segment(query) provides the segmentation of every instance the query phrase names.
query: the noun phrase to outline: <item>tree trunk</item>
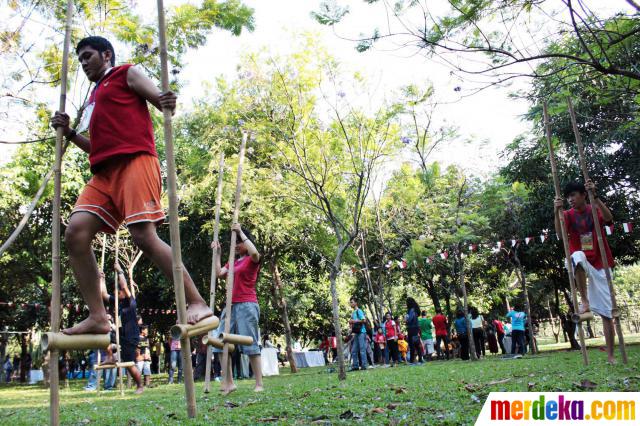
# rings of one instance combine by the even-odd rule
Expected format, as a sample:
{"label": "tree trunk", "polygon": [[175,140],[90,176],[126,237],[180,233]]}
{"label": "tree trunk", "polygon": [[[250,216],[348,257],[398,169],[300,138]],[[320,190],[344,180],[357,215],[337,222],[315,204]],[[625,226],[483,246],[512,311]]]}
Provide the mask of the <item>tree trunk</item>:
{"label": "tree trunk", "polygon": [[283,296],[281,276],[280,275],[276,257],[272,257],[270,264],[270,268],[273,281],[273,296],[278,307],[279,307],[282,318],[285,333],[286,347],[286,354],[290,365],[291,373],[297,373],[298,371],[294,355],[293,357],[292,343],[293,342],[290,324],[288,316],[288,310],[286,301]]}
{"label": "tree trunk", "polygon": [[517,254],[517,246],[513,253],[513,258],[515,262],[517,270],[517,274],[519,275],[522,287],[524,299],[525,310],[527,317],[527,321],[529,328],[529,333],[531,345],[531,350],[532,354],[537,354],[537,346],[535,340],[533,325],[532,320],[527,286],[526,283],[526,278],[523,271],[519,258]]}
{"label": "tree trunk", "polygon": [[21,348],[20,371],[20,383],[25,383],[27,374],[26,369],[26,356],[28,352],[28,340],[29,334],[24,332],[21,336]]}
{"label": "tree trunk", "polygon": [[339,380],[346,380],[346,371],[343,346],[343,336],[340,321],[339,304],[336,283],[340,270],[341,260],[345,247],[339,246],[336,255],[329,277],[330,281],[330,288],[332,300],[332,312],[335,334],[337,338],[338,366],[338,376]]}
{"label": "tree trunk", "polygon": [[440,309],[441,309],[441,304],[434,281],[432,276],[431,278],[425,279],[425,287],[429,296],[432,300],[434,307],[436,311]]}
{"label": "tree trunk", "polygon": [[469,343],[469,347],[470,357],[472,361],[477,361],[478,359],[475,348],[475,344],[473,338],[473,330],[471,325],[471,321],[469,315],[467,294],[465,281],[464,278],[464,266],[463,261],[461,255],[461,249],[458,245],[458,255],[459,273],[460,285],[462,290],[463,296],[463,305],[465,318],[467,326],[467,336]]}

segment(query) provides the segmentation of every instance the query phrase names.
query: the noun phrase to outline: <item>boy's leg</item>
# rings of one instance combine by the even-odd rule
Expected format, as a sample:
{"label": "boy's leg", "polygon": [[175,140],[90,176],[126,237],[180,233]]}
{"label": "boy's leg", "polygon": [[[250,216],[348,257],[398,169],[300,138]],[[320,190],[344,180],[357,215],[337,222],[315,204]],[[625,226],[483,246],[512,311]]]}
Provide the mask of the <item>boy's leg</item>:
{"label": "boy's leg", "polygon": [[262,377],[262,366],[261,355],[259,354],[257,355],[250,355],[249,360],[254,377],[256,382],[254,390],[257,392],[264,391]]}
{"label": "boy's leg", "polygon": [[580,294],[582,307],[579,312],[582,313],[590,311],[589,299],[588,298],[587,279],[587,275],[583,267],[579,263],[574,270],[574,274],[577,288]]}
{"label": "boy's leg", "polygon": [[[129,225],[128,229],[136,246],[140,248],[149,259],[160,269],[167,279],[173,281],[172,256],[171,247],[158,237],[155,224],[150,222],[141,222]],[[184,272],[184,288],[186,301],[188,305],[187,312],[187,323],[194,324],[203,319],[213,315],[213,313],[199,293],[195,285],[188,272],[185,267]]]}
{"label": "boy's leg", "polygon": [[73,327],[63,330],[64,334],[105,334],[109,332],[110,328],[100,291],[99,270],[91,245],[92,240],[104,225],[101,219],[91,213],[85,212],[76,212],[70,218],[65,234],[65,243],[69,256],[69,260],[76,280],[83,298],[89,309],[89,317]]}
{"label": "boy's leg", "polygon": [[613,363],[615,362],[614,350],[615,338],[615,326],[613,318],[602,317],[603,327],[603,331],[605,339],[607,354],[608,358],[608,362]]}
{"label": "boy's leg", "polygon": [[135,393],[138,394],[142,393],[144,389],[142,381],[141,373],[140,372],[136,366],[130,366],[132,367],[127,367],[127,371],[131,376],[136,384],[136,389]]}

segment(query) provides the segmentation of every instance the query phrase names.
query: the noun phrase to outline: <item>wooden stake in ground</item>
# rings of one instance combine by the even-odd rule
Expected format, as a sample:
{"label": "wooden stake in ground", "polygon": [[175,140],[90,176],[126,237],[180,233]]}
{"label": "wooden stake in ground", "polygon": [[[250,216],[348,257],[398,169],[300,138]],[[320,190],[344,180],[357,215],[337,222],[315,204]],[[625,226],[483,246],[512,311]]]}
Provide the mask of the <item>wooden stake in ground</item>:
{"label": "wooden stake in ground", "polygon": [[[568,237],[563,212],[559,210],[558,215],[561,229],[563,246],[565,255],[565,262],[568,273],[572,301],[574,312],[578,313],[578,302],[573,264],[571,260]],[[549,151],[549,156],[554,185],[556,199],[562,197],[555,156],[552,140],[546,101],[543,105],[543,110],[546,138]],[[584,366],[589,364],[584,335],[584,331],[580,323],[575,325],[579,328],[579,338]]]}
{"label": "wooden stake in ground", "polygon": [[[587,190],[589,201],[592,207],[592,215],[602,262],[604,269],[610,293],[612,308],[612,316],[618,337],[618,344],[624,365],[627,364],[628,360],[624,342],[624,338],[620,321],[616,298],[615,289],[613,285],[610,268],[604,248],[604,239],[600,222],[595,205],[595,199],[593,191]],[[578,151],[581,168],[585,182],[590,180],[585,158],[584,150],[573,107],[571,100],[567,97],[567,102],[574,134]]]}
{"label": "wooden stake in ground", "polygon": [[[232,317],[231,313],[232,309],[232,293],[234,280],[235,260],[235,249],[237,237],[236,232],[231,232],[230,251],[228,262],[228,268],[226,288],[225,323],[224,330],[224,334],[230,334],[230,328]],[[234,201],[233,224],[238,223],[241,198],[242,180],[242,173],[247,137],[247,133],[243,132],[239,155],[235,196]],[[229,387],[232,375],[231,363],[229,361],[229,344],[225,343],[223,350],[222,367],[224,387]]]}
{"label": "wooden stake in ground", "polygon": [[[116,230],[115,238],[114,257],[115,257],[114,264],[114,271],[115,275],[114,282],[114,315],[116,339],[116,346],[118,349],[116,353],[116,362],[118,366],[122,363],[121,355],[121,351],[119,331],[120,326],[119,305],[119,275],[116,268],[119,260],[119,230]],[[122,369],[119,366],[117,370],[119,378],[119,388],[121,396],[124,396],[124,390]]]}
{"label": "wooden stake in ground", "polygon": [[[55,333],[60,331],[61,308],[61,294],[60,235],[61,215],[60,211],[61,203],[61,179],[63,136],[63,127],[58,127],[56,135],[54,171],[54,192],[52,222],[52,293],[50,306],[51,310],[51,331]],[[66,107],[68,62],[71,38],[71,28],[73,13],[73,0],[68,0],[65,29],[65,34],[62,58],[61,81],[61,87],[58,111],[64,112]],[[50,405],[50,424],[54,426],[59,425],[59,375],[58,362],[59,352],[55,350],[49,353]]]}
{"label": "wooden stake in ground", "polygon": [[[169,204],[170,238],[172,253],[173,279],[177,310],[177,323],[182,324],[187,324],[186,302],[185,297],[183,276],[184,270],[181,257],[181,248],[179,231],[178,204],[175,161],[172,134],[172,111],[163,108],[164,126],[164,135],[167,166],[167,177]],[[196,417],[196,406],[191,357],[190,339],[186,337],[181,339],[181,350],[188,417],[192,418]],[[169,83],[167,59],[167,50],[165,18],[163,0],[157,0],[162,87],[163,92],[169,91]]]}
{"label": "wooden stake in ground", "polygon": [[[100,269],[104,274],[105,256],[106,254],[107,236],[104,232],[102,240],[102,249],[101,256]],[[96,389],[98,396],[100,393],[100,377],[103,372],[95,370],[96,378]],[[101,350],[96,350],[96,363],[94,366],[90,366],[90,368],[94,368],[96,366],[100,366],[101,362]],[[106,286],[106,281],[105,284]]]}
{"label": "wooden stake in ground", "polygon": [[[212,262],[210,284],[210,309],[215,313],[215,297],[217,277],[216,264],[218,253],[217,244],[219,241],[219,229],[220,213],[222,197],[224,166],[224,151],[221,150],[218,172],[218,178],[216,198],[213,242],[215,243],[212,252]],[[212,346],[207,345],[207,355],[205,367],[205,377],[204,392],[209,394],[210,390],[211,359],[213,352]]]}

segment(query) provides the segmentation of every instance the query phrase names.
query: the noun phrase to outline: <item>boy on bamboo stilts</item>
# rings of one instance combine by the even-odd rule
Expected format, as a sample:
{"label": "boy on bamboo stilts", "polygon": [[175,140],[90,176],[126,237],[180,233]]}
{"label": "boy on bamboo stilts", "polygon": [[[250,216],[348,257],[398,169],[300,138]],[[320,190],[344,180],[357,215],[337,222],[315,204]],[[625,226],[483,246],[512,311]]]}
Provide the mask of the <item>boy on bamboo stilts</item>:
{"label": "boy on bamboo stilts", "polygon": [[[79,62],[88,79],[95,85],[85,109],[80,127],[76,130],[69,127],[70,120],[68,114],[56,112],[51,122],[54,128],[62,127],[65,137],[89,154],[89,161],[93,176],[80,195],[71,214],[65,234],[65,240],[72,268],[85,302],[89,308],[89,317],[75,326],[62,331],[67,334],[100,334],[109,332],[109,325],[100,294],[98,266],[90,244],[98,232],[114,233],[122,222],[126,224],[134,242],[168,279],[172,280],[172,248],[157,236],[156,227],[166,219],[160,202],[161,192],[161,178],[148,102],[160,110],[167,108],[175,111],[177,96],[171,91],[161,93],[154,83],[137,68],[129,64],[115,66],[115,52],[110,42],[102,37],[94,36],[82,39],[76,47]],[[187,322],[193,324],[213,314],[199,293],[189,273],[184,270],[184,285],[187,304]],[[88,129],[90,137],[80,135]]]}
{"label": "boy on bamboo stilts", "polygon": [[[259,392],[263,391],[262,372],[259,323],[260,312],[256,290],[256,283],[260,269],[260,255],[252,240],[250,233],[242,228],[240,224],[233,224],[231,230],[237,234],[237,242],[235,248],[236,258],[234,264],[234,280],[232,292],[232,303],[230,333],[250,336],[254,339],[252,345],[236,345],[241,352],[249,357],[250,364],[256,381],[254,391]],[[224,379],[220,389],[223,394],[227,394],[236,390],[231,369],[231,356],[229,356],[229,365],[226,371],[222,372]],[[221,266],[221,252],[219,243],[213,242],[211,246],[217,249],[218,256],[216,260],[217,276],[223,280],[227,277],[228,265]],[[217,333],[218,335],[224,331],[227,314],[223,311]],[[213,352],[222,352],[217,349]]]}
{"label": "boy on bamboo stilts", "polygon": [[[596,189],[593,181],[589,180],[584,184],[577,182],[571,182],[564,189],[564,195],[572,209],[563,212],[577,288],[580,293],[581,301],[580,314],[591,311],[601,316],[608,356],[608,362],[615,363],[614,351],[615,325],[612,316],[611,296],[606,276],[606,268],[614,267],[614,260],[604,232],[604,225],[612,225],[613,217],[611,212],[596,194]],[[596,209],[602,228],[603,241],[608,265],[603,265],[592,214],[594,206]],[[558,236],[562,237],[559,218],[557,212],[563,208],[564,202],[563,198],[556,198],[554,204],[555,229]],[[588,190],[593,191],[595,198],[595,206],[587,204]]]}

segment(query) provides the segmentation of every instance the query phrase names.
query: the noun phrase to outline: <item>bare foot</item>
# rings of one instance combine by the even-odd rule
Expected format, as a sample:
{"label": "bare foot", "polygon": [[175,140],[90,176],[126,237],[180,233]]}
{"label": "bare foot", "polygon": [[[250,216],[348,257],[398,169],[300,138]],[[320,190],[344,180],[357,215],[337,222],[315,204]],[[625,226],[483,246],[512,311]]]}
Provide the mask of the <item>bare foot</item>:
{"label": "bare foot", "polygon": [[213,315],[212,311],[206,304],[202,303],[194,303],[188,305],[187,312],[187,324],[195,324],[203,319],[204,319]]}
{"label": "bare foot", "polygon": [[261,385],[256,385],[254,389],[254,392],[262,392],[264,391],[264,387]]}
{"label": "bare foot", "polygon": [[110,332],[110,325],[106,317],[100,320],[93,318],[90,316],[74,326],[70,328],[65,329],[61,332],[68,335],[91,334],[106,334]]}
{"label": "bare foot", "polygon": [[237,390],[237,386],[236,385],[232,385],[230,386],[225,388],[221,388],[221,395],[225,396]]}
{"label": "bare foot", "polygon": [[138,387],[135,391],[134,393],[138,395],[143,393],[144,391],[144,387]]}

